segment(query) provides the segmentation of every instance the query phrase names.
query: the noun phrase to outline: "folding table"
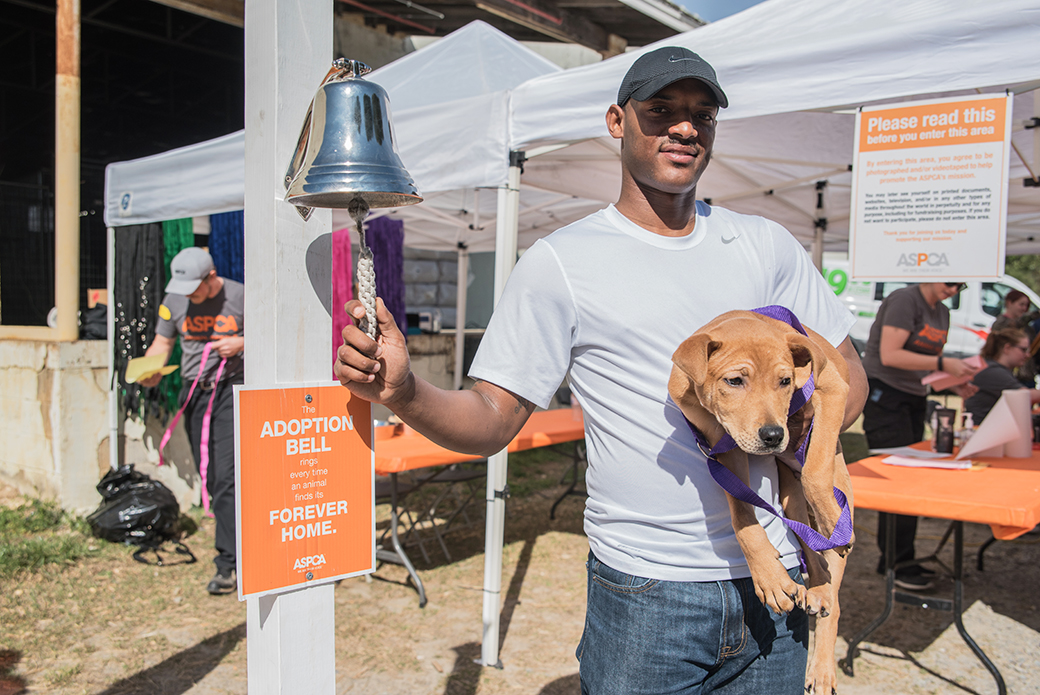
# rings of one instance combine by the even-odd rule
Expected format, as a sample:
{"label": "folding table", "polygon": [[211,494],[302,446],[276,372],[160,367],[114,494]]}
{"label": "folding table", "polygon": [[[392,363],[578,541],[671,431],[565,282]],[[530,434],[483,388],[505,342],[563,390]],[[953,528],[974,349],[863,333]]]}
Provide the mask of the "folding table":
{"label": "folding table", "polygon": [[[885,604],[881,614],[850,641],[846,658],[839,663],[846,674],[853,676],[853,661],[858,644],[884,623],[890,615],[895,601],[932,609],[951,611],[959,634],[997,681],[999,694],[1005,695],[1006,687],[998,669],[968,634],[962,622],[963,604],[963,522],[990,524],[995,539],[1010,540],[1028,532],[1040,522],[1040,452],[1034,451],[1031,458],[977,458],[987,466],[981,469],[961,470],[901,467],[882,463],[883,456],[873,456],[849,465],[856,507],[897,514],[949,519],[951,523],[933,555],[913,561],[938,561],[937,554],[953,533],[954,565],[948,569],[954,580],[953,600],[896,591],[894,584],[896,565],[887,566]],[[894,545],[894,519],[889,517],[888,544]],[[886,554],[890,560],[894,554],[891,547]]]}
{"label": "folding table", "polygon": [[[398,426],[377,427],[375,446],[375,474],[389,476],[391,489],[391,537],[392,549],[377,549],[377,559],[405,566],[420,596],[420,607],[425,606],[427,601],[423,584],[403,548],[398,533],[399,519],[397,485],[397,475],[402,472],[472,461],[484,460],[482,456],[457,453],[440,446],[413,430]],[[534,412],[507,448],[510,453],[568,442],[578,442],[585,437],[581,410],[575,407]]]}

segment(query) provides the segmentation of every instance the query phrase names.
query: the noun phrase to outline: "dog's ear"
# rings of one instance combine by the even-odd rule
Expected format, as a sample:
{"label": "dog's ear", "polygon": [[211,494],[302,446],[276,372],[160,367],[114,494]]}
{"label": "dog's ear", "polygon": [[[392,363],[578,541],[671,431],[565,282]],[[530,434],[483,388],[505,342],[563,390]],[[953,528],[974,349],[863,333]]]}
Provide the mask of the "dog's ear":
{"label": "dog's ear", "polygon": [[797,333],[788,334],[787,342],[794,361],[796,376],[796,386],[800,388],[808,380],[810,369],[815,381],[818,381],[820,373],[827,364],[827,358],[823,351],[811,340],[807,337]]}
{"label": "dog's ear", "polygon": [[696,333],[681,344],[673,354],[672,360],[675,365],[690,377],[693,382],[703,384],[707,377],[707,366],[710,355],[723,346],[721,342],[712,340],[711,336],[705,333]]}

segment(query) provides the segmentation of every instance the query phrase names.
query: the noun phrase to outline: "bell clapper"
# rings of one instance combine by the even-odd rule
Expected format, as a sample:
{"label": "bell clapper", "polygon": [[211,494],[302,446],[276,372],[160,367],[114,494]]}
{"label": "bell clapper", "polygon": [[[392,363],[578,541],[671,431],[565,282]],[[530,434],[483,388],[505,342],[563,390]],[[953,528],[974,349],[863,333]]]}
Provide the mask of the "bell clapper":
{"label": "bell clapper", "polygon": [[349,204],[347,210],[356,223],[360,244],[360,250],[357,265],[357,281],[359,298],[365,310],[365,318],[359,321],[358,327],[374,340],[377,332],[376,309],[376,287],[373,254],[366,242],[366,236],[363,226],[363,222],[369,211],[369,206],[360,196],[356,196]]}

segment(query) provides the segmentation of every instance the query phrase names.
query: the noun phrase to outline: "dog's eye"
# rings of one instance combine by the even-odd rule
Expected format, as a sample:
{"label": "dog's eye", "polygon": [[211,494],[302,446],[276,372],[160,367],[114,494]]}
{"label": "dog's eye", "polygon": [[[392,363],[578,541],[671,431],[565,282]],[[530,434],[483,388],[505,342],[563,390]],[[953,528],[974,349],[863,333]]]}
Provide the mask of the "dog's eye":
{"label": "dog's eye", "polygon": [[792,381],[790,377],[784,377],[780,379],[780,384],[783,388],[784,387],[790,386]]}
{"label": "dog's eye", "polygon": [[726,378],[725,381],[728,385],[736,387],[742,386],[743,382],[743,377],[734,377],[732,378]]}

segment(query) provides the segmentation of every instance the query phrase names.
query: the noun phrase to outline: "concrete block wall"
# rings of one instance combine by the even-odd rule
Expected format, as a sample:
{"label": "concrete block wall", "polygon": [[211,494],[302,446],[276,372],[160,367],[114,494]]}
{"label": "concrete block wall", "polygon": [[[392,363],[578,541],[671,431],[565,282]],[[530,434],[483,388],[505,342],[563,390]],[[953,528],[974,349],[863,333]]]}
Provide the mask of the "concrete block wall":
{"label": "concrete block wall", "polygon": [[95,485],[109,465],[107,402],[107,341],[53,342],[2,340],[0,344],[0,445],[0,484],[21,494],[59,501],[64,508],[83,512],[95,508],[100,500]]}
{"label": "concrete block wall", "polygon": [[[95,485],[110,468],[108,400],[107,341],[48,342],[19,340],[0,340],[0,496],[20,495],[55,500],[68,510],[83,514],[94,510],[101,501]],[[200,485],[184,430],[179,424],[165,452],[168,465],[158,469],[158,446],[165,428],[156,418],[144,423],[128,419],[123,427],[120,462],[135,462],[137,469],[170,486],[184,510],[199,501]]]}
{"label": "concrete block wall", "polygon": [[172,490],[181,508],[184,512],[194,505],[201,506],[201,479],[196,470],[189,442],[181,419],[175,427],[170,440],[163,451],[164,465],[159,467],[159,445],[168,424],[150,416],[145,422],[139,419],[124,420],[121,441],[122,448],[120,463],[133,463],[136,470],[158,480]]}

